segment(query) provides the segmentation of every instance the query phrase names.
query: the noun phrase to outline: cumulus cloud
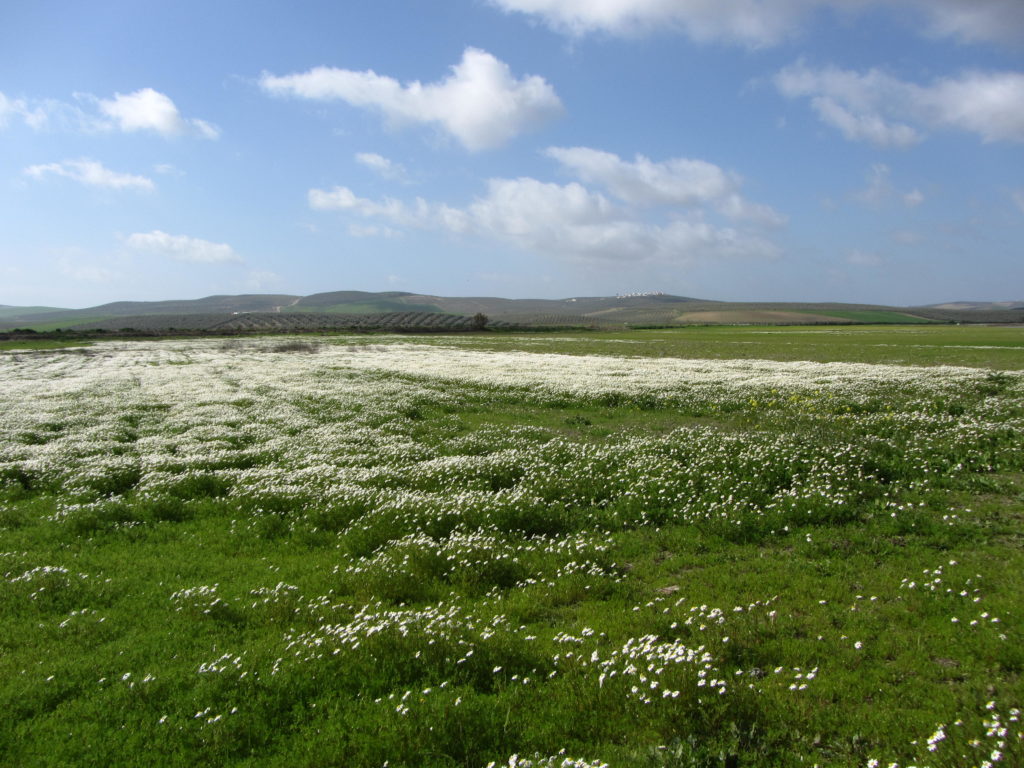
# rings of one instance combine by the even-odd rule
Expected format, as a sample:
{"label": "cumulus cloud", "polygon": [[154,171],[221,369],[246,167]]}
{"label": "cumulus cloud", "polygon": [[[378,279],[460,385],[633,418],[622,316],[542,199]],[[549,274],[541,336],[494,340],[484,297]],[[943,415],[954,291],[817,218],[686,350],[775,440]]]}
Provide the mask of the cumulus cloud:
{"label": "cumulus cloud", "polygon": [[584,182],[598,184],[620,200],[633,205],[670,205],[689,207],[710,204],[720,212],[732,218],[743,218],[780,226],[786,219],[768,206],[751,203],[738,194],[742,181],[738,175],[725,171],[715,164],[698,159],[674,158],[658,163],[638,154],[631,163],[614,154],[585,147],[562,148],[552,147],[545,152]]}
{"label": "cumulus cloud", "polygon": [[155,230],[147,233],[134,233],[126,238],[125,243],[131,249],[139,252],[162,256],[179,261],[210,264],[215,263],[242,262],[242,258],[228,245],[182,235],[171,235],[159,230]]}
{"label": "cumulus cloud", "polygon": [[904,124],[888,122],[875,112],[869,110],[856,114],[828,96],[817,96],[811,99],[812,107],[822,121],[838,129],[850,141],[866,141],[881,147],[908,147],[921,141],[922,137],[916,130]]}
{"label": "cumulus cloud", "polygon": [[406,177],[406,170],[402,165],[380,155],[375,153],[356,153],[355,158],[356,162],[374,171],[384,178],[394,180],[404,180]]}
{"label": "cumulus cloud", "polygon": [[600,184],[622,200],[643,204],[665,203],[670,204],[691,205],[719,198],[732,191],[736,185],[722,169],[710,162],[678,158],[656,163],[639,154],[633,162],[626,162],[615,154],[584,147],[565,148],[551,147],[545,153],[559,162],[585,182]]}
{"label": "cumulus cloud", "polygon": [[352,212],[364,217],[380,216],[397,221],[411,221],[412,217],[406,205],[401,201],[391,198],[386,198],[381,202],[377,202],[356,196],[348,187],[336,186],[332,190],[311,189],[308,194],[308,201],[311,208],[318,210],[340,210]]}
{"label": "cumulus cloud", "polygon": [[317,67],[304,73],[276,76],[266,73],[260,78],[261,87],[270,94],[323,101],[340,100],[353,106],[377,110],[392,124],[421,123],[432,124],[454,137],[470,151],[494,148],[562,113],[563,107],[553,87],[539,76],[526,76],[518,80],[506,64],[485,51],[467,47],[461,60],[444,80],[426,84],[414,81],[404,85],[391,77],[379,75],[371,70],[357,71],[327,67]]}
{"label": "cumulus cloud", "polygon": [[94,132],[117,130],[125,132],[152,131],[164,136],[193,135],[208,139],[217,139],[220,131],[212,124],[197,118],[183,118],[172,100],[166,95],[151,88],[144,88],[129,94],[116,93],[112,99],[102,99],[88,93],[75,93],[76,104],[52,99],[35,100],[31,103],[23,99],[11,100],[0,93],[0,128],[13,116],[21,117],[25,124],[36,130],[58,127],[64,129]]}
{"label": "cumulus cloud", "polygon": [[906,147],[919,142],[923,138],[917,130],[892,118],[887,114],[905,101],[907,85],[879,70],[871,70],[864,74],[832,67],[813,69],[801,61],[780,71],[773,80],[780,93],[788,98],[810,97],[812,107],[822,121],[839,130],[848,140],[869,142],[882,147]]}
{"label": "cumulus cloud", "polygon": [[761,238],[729,228],[716,228],[701,217],[681,218],[661,224],[647,222],[612,204],[607,198],[574,182],[564,185],[543,182],[530,178],[490,180],[486,195],[476,200],[466,211],[471,231],[504,239],[528,251],[582,260],[690,262],[700,259],[742,256],[773,256],[776,252],[775,247]]}
{"label": "cumulus cloud", "polygon": [[30,166],[24,169],[24,174],[38,179],[51,174],[68,178],[86,185],[114,189],[132,189],[150,191],[156,188],[153,181],[145,176],[115,172],[105,167],[99,162],[85,158],[77,160],[69,160],[62,163],[53,163]]}
{"label": "cumulus cloud", "polygon": [[914,105],[924,118],[934,124],[976,133],[986,142],[1005,141],[1024,142],[1024,72],[989,72],[973,71],[962,74],[959,78],[943,78],[929,87],[914,89]]}
{"label": "cumulus cloud", "polygon": [[888,8],[898,12],[909,10],[925,23],[918,25],[926,34],[969,42],[1018,42],[1024,39],[1024,5],[1017,0],[729,0],[511,0],[490,0],[492,4],[507,12],[519,12],[538,19],[555,30],[574,36],[597,33],[619,36],[636,36],[656,31],[674,30],[700,42],[723,41],[758,47],[774,45],[800,32],[809,19],[824,11],[853,13],[873,8]]}
{"label": "cumulus cloud", "polygon": [[907,147],[924,139],[921,128],[957,130],[975,133],[985,142],[1004,141],[1024,142],[1024,73],[967,71],[956,77],[939,79],[927,85],[907,82],[875,69],[863,73],[831,67],[815,69],[801,61],[778,72],[773,81],[779,92],[789,98],[809,98],[812,107],[822,121],[836,128],[850,141],[866,141],[882,147]]}
{"label": "cumulus cloud", "polygon": [[[776,224],[783,218],[769,208],[747,202],[736,191],[739,181],[708,162],[684,160],[657,163],[641,157],[630,164],[611,154],[580,147],[571,149],[552,148],[547,154],[575,173],[583,182],[603,187],[612,197],[575,180],[563,185],[527,177],[490,179],[485,193],[463,208],[416,199],[410,203],[390,198],[377,201],[360,197],[347,187],[309,190],[309,204],[313,209],[343,211],[364,219],[381,219],[394,226],[427,228],[503,241],[529,252],[576,261],[604,261],[688,263],[695,260],[734,257],[771,257],[778,254],[777,246],[755,232],[712,222],[716,215]],[[353,235],[393,234],[393,230],[356,224]]]}
{"label": "cumulus cloud", "polygon": [[216,139],[219,135],[219,131],[206,121],[194,118],[184,119],[173,101],[166,95],[151,88],[144,88],[128,94],[116,93],[113,98],[99,100],[98,105],[101,113],[112,121],[113,125],[124,132],[153,131],[165,136],[176,136],[190,133],[209,139]]}

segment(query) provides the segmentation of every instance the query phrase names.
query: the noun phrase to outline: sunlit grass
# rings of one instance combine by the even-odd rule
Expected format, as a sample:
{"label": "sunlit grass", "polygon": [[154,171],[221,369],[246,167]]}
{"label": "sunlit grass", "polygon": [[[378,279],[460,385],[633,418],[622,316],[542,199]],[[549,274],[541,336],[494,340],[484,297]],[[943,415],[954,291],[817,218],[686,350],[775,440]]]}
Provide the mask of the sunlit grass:
{"label": "sunlit grass", "polygon": [[[1024,388],[1020,374],[990,370],[838,366],[636,365],[622,357],[565,358],[601,341],[569,336],[462,340],[354,339],[308,347],[278,341],[98,343],[85,355],[18,352],[0,357],[0,478],[0,621],[0,752],[11,765],[558,765],[664,766],[885,765],[952,766],[1021,763],[1021,629]],[[617,356],[662,339],[652,331],[605,338]],[[561,345],[556,354],[509,355],[537,344]],[[747,335],[766,360],[780,347]]]}

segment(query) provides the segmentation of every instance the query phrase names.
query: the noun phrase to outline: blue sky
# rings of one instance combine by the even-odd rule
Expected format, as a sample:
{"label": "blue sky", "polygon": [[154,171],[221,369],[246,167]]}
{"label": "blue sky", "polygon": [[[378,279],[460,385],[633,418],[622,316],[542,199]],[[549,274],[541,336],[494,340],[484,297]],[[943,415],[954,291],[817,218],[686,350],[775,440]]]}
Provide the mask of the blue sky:
{"label": "blue sky", "polygon": [[252,292],[305,294],[330,290],[402,290],[436,294],[550,298],[653,290],[725,301],[840,301],[911,305],[944,301],[1024,299],[1024,2],[1009,0],[493,0],[333,2],[98,2],[7,0],[0,9],[0,304],[82,307],[120,299],[150,300]]}

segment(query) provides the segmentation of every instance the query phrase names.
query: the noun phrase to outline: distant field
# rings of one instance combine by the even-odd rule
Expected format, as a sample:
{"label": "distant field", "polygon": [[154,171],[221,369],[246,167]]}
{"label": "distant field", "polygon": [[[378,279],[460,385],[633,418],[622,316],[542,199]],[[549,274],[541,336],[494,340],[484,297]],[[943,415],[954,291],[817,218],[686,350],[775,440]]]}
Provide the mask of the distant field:
{"label": "distant field", "polygon": [[881,310],[830,310],[825,313],[818,313],[808,310],[798,310],[798,314],[823,314],[828,317],[844,319],[860,323],[912,324],[929,324],[937,322],[929,318],[917,317],[909,313]]}
{"label": "distant field", "polygon": [[765,309],[736,309],[726,308],[679,312],[662,312],[658,315],[651,314],[649,320],[653,322],[657,318],[666,323],[743,325],[754,324],[790,324],[795,325],[811,323],[830,324],[845,323],[885,323],[889,324],[932,323],[936,321],[918,317],[904,313],[884,310]]}
{"label": "distant field", "polygon": [[84,324],[107,322],[116,319],[109,316],[82,317],[81,318],[75,317],[57,321],[37,322],[29,322],[19,323],[18,327],[30,329],[41,332],[53,331],[61,329],[65,329]]}
{"label": "distant field", "polygon": [[1024,369],[1024,326],[1003,327],[932,325],[896,326],[878,325],[862,326],[850,325],[831,327],[813,326],[759,327],[699,326],[629,331],[561,331],[556,334],[491,334],[468,337],[457,342],[460,346],[498,351],[513,348],[569,354],[616,354],[636,356],[724,359],[765,359],[791,361],[839,362],[843,361],[905,365],[959,365],[1010,370]]}
{"label": "distant field", "polygon": [[766,324],[804,324],[812,322],[834,324],[843,320],[836,315],[824,312],[792,310],[708,310],[706,311],[686,312],[675,317],[673,322],[698,324],[705,323],[731,325]]}
{"label": "distant field", "polygon": [[741,768],[1024,765],[1024,450],[1024,328],[864,327],[690,328],[621,332],[416,336],[388,334],[98,342],[81,352],[0,350],[0,762],[20,768],[107,767],[368,768]]}

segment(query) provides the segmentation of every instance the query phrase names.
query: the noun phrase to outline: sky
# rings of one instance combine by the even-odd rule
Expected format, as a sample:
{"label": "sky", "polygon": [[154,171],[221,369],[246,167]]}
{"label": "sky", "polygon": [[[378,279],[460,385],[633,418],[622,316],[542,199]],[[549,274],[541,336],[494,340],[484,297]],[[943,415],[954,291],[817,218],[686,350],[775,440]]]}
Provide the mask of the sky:
{"label": "sky", "polygon": [[1024,300],[1024,3],[1019,0],[384,0],[357,2],[5,0],[0,7],[0,305],[86,307],[110,301],[183,299],[222,294],[355,290],[546,298],[655,291],[725,301],[835,301],[907,306],[957,300]]}

